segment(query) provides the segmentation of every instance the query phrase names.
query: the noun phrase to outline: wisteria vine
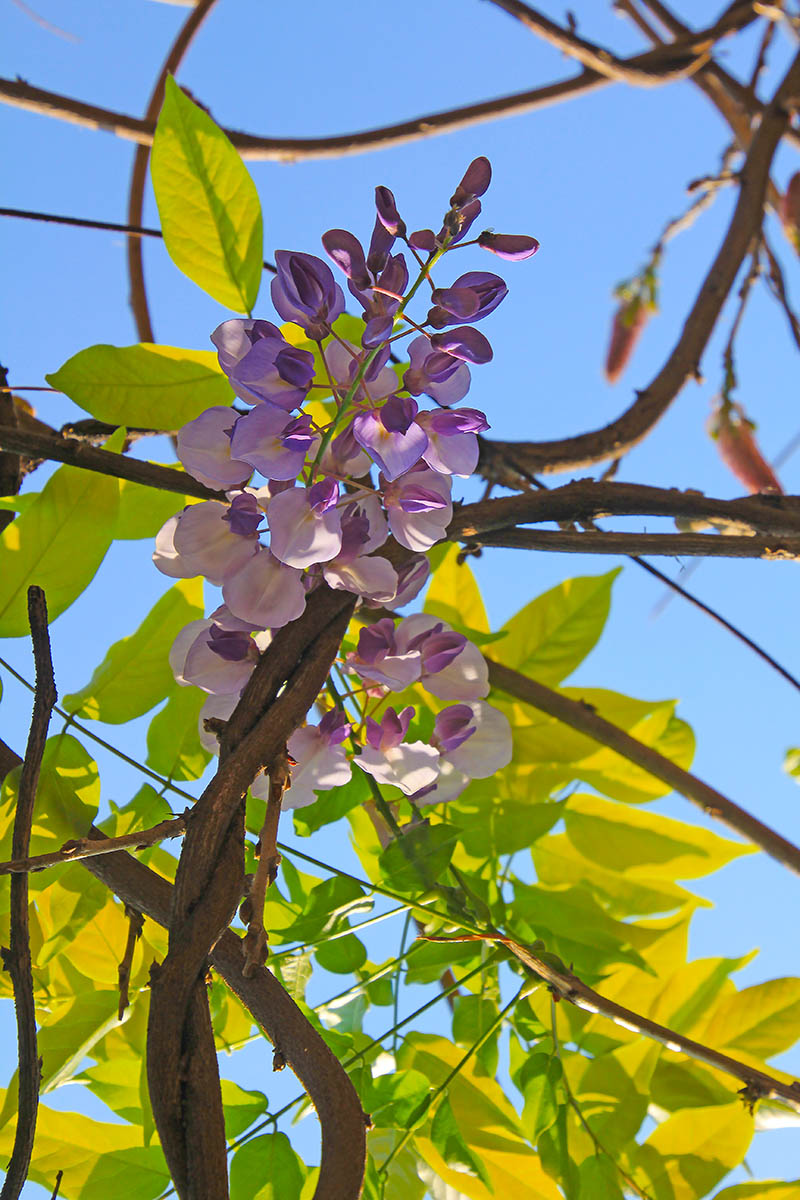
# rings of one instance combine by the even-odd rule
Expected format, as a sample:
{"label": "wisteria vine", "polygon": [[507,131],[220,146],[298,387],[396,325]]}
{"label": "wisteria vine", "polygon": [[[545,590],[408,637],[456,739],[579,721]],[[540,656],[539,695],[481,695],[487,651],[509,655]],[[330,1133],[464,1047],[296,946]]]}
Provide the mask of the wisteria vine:
{"label": "wisteria vine", "polygon": [[[435,286],[432,270],[454,248],[476,245],[507,261],[529,258],[539,248],[535,237],[485,232],[466,242],[491,179],[490,162],[482,156],[471,163],[453,195],[438,234],[427,228],[409,234],[389,188],[376,188],[377,217],[367,254],[354,234],[338,228],[323,234],[323,245],[364,314],[359,346],[346,341],[332,326],[345,310],[345,295],[325,261],[303,252],[278,251],[270,296],[279,317],[300,327],[319,355],[292,343],[276,325],[263,319],[228,319],[211,334],[221,367],[246,410],[216,405],[183,427],[177,437],[177,455],[189,474],[228,497],[190,505],[167,522],[157,536],[154,564],[175,579],[201,575],[222,590],[222,603],[207,619],[189,624],[174,642],[169,661],[179,684],[196,686],[209,694],[200,715],[200,738],[211,753],[219,748],[205,721],[228,718],[273,632],[302,615],[308,594],[322,582],[357,595],[362,606],[402,608],[418,595],[431,574],[426,554],[443,537],[452,516],[452,478],[470,476],[479,459],[477,435],[490,427],[483,412],[458,405],[470,390],[470,366],[490,362],[493,348],[474,324],[495,310],[508,293],[504,280],[491,272],[469,271],[444,288]],[[418,614],[400,619],[384,616],[361,629],[355,648],[343,654],[337,671],[348,683],[344,700],[333,686],[318,699],[322,719],[296,730],[287,743],[294,765],[282,808],[306,807],[322,792],[350,781],[353,762],[379,785],[394,787],[413,802],[431,804],[453,799],[475,778],[487,777],[511,761],[511,732],[505,716],[485,702],[490,687],[484,657],[465,635],[432,615]],[[416,684],[446,703],[424,736],[414,707],[382,707],[386,696]],[[427,282],[431,304],[421,323],[406,313],[410,302]],[[397,342],[408,337],[408,367],[396,369],[388,362]],[[389,558],[378,552],[392,536],[403,550]],[[405,254],[392,251],[402,241],[417,269],[413,282]],[[266,798],[270,781],[262,775],[251,790]],[[430,409],[420,409],[418,396],[434,402]]]}

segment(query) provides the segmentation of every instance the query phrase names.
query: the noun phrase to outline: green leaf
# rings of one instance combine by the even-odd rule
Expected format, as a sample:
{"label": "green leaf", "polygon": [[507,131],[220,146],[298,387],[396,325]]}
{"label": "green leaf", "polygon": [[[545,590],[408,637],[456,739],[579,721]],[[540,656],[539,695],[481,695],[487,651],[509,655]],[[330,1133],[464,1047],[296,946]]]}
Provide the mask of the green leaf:
{"label": "green leaf", "polygon": [[639,1168],[636,1177],[646,1190],[652,1190],[659,1199],[663,1196],[675,1200],[693,1200],[704,1195],[743,1159],[752,1138],[753,1119],[738,1100],[733,1104],[691,1109],[673,1114],[657,1127],[645,1144],[638,1147],[633,1156],[633,1163]]}
{"label": "green leaf", "polygon": [[316,803],[293,811],[295,831],[301,836],[308,836],[316,830],[341,818],[354,808],[364,804],[372,797],[365,773],[361,771],[354,771],[351,779],[347,784],[319,793]]}
{"label": "green leaf", "polygon": [[707,830],[645,810],[626,807],[598,796],[575,794],[569,798],[564,813],[567,838],[584,857],[608,869],[640,875],[650,881],[694,878],[712,873],[741,855],[755,852],[755,847],[725,839]]}
{"label": "green leaf", "polygon": [[724,1189],[715,1196],[714,1200],[800,1200],[800,1180],[783,1182],[779,1181],[754,1181],[735,1185]]}
{"label": "green leaf", "polygon": [[698,1038],[717,1048],[733,1054],[744,1053],[766,1059],[791,1047],[800,1035],[800,978],[782,978],[765,982],[720,998]]}
{"label": "green leaf", "polygon": [[519,1080],[525,1102],[522,1117],[523,1124],[530,1141],[535,1145],[542,1134],[555,1123],[558,1113],[558,1098],[556,1089],[562,1074],[560,1061],[556,1057],[539,1051],[531,1056],[525,1066],[524,1076]]}
{"label": "green leaf", "polygon": [[80,351],[54,373],[46,376],[49,383],[69,396],[75,403],[98,419],[112,424],[175,431],[210,407],[231,404],[233,392],[213,352],[142,343],[126,347],[99,344]]}
{"label": "green leaf", "polygon": [[566,581],[533,600],[504,625],[507,635],[493,653],[499,661],[550,686],[559,683],[580,664],[597,642],[608,617],[612,584],[622,568],[618,568],[604,575],[574,578]]}
{"label": "green leaf", "polygon": [[124,479],[119,481],[120,494],[118,519],[115,534],[116,540],[134,540],[154,538],[167,520],[193,501],[190,497],[134,483]]}
{"label": "green leaf", "polygon": [[446,1095],[439,1103],[432,1123],[430,1135],[432,1143],[447,1165],[459,1171],[481,1179],[491,1192],[495,1192],[490,1177],[479,1156],[472,1153],[459,1128]]}
{"label": "green leaf", "polygon": [[291,997],[297,1002],[305,1001],[305,990],[313,972],[310,953],[289,955],[284,954],[279,957],[273,957],[271,961],[271,969],[278,977]]}
{"label": "green leaf", "polygon": [[229,1079],[220,1079],[224,1109],[226,1137],[230,1140],[237,1137],[252,1125],[268,1109],[268,1100],[263,1092],[256,1090],[245,1090]]}
{"label": "green leaf", "polygon": [[[466,1047],[473,1045],[482,1037],[497,1018],[498,1008],[496,1001],[485,996],[473,995],[457,995],[454,1002],[453,1021],[453,1039],[456,1044]],[[499,1026],[493,1034],[480,1048],[477,1053],[477,1059],[482,1064],[488,1075],[494,1076],[497,1070],[498,1054],[497,1043],[500,1031]]]}
{"label": "green leaf", "polygon": [[4,561],[0,580],[0,637],[24,636],[29,633],[27,613],[27,587],[36,583],[45,590],[50,622],[70,606],[92,580],[113,539],[118,508],[119,487],[116,479],[64,465],[55,472],[32,504],[0,534],[0,557]]}
{"label": "green leaf", "polygon": [[202,617],[202,580],[198,578],[178,581],[160,598],[134,634],[115,643],[109,648],[103,661],[95,670],[89,683],[80,690],[63,698],[63,706],[72,713],[90,719],[118,725],[148,711],[172,690],[174,683],[168,659],[169,650],[178,633],[191,621]]}
{"label": "green leaf", "polygon": [[321,943],[315,950],[315,956],[319,965],[330,972],[347,974],[356,971],[366,962],[367,954],[365,947],[354,933],[341,938]]}
{"label": "green leaf", "polygon": [[[31,835],[31,854],[50,852],[67,840],[86,835],[96,815],[101,789],[97,765],[77,740],[70,735],[60,734],[48,739],[45,748],[36,796]],[[10,857],[11,832],[16,806],[20,767],[7,776],[3,785],[0,806],[0,828],[3,840],[2,851],[4,859]]]}
{"label": "green leaf", "polygon": [[485,608],[477,582],[467,563],[458,564],[460,547],[452,545],[447,548],[441,563],[437,566],[426,596],[424,612],[441,618],[455,627],[467,626],[477,631],[488,632],[490,628]]}
{"label": "green leaf", "polygon": [[261,209],[256,188],[240,157],[221,128],[169,78],[152,145],[151,173],[166,249],[178,268],[224,307],[240,312],[252,312],[257,298],[263,266],[263,234]]}
{"label": "green leaf", "polygon": [[603,1200],[623,1200],[623,1192],[621,1188],[621,1178],[613,1160],[606,1155],[599,1152],[584,1160],[579,1168],[580,1194],[589,1197],[603,1197]]}
{"label": "green leaf", "polygon": [[364,1105],[369,1112],[375,1126],[398,1127],[404,1130],[415,1127],[424,1122],[427,1114],[424,1104],[431,1091],[428,1079],[418,1071],[409,1069],[373,1078],[364,1098]]}
{"label": "green leaf", "polygon": [[382,853],[380,859],[381,868],[388,885],[394,890],[401,892],[417,892],[429,890],[434,882],[439,882],[452,857],[460,832],[456,827],[446,824],[430,825],[427,820],[411,827],[400,840],[392,841]]}
{"label": "green leaf", "polygon": [[287,1137],[282,1133],[273,1133],[254,1138],[242,1145],[235,1153],[231,1164],[230,1183],[230,1200],[298,1200],[306,1173],[304,1165],[293,1150]]}
{"label": "green leaf", "polygon": [[36,500],[40,493],[34,492],[27,492],[24,494],[19,494],[7,497],[0,498],[0,511],[9,511],[19,513],[25,512]]}
{"label": "green leaf", "polygon": [[191,780],[200,778],[212,756],[201,744],[198,725],[200,711],[208,696],[198,689],[175,686],[165,706],[151,720],[147,735],[147,764],[160,774],[174,780]]}

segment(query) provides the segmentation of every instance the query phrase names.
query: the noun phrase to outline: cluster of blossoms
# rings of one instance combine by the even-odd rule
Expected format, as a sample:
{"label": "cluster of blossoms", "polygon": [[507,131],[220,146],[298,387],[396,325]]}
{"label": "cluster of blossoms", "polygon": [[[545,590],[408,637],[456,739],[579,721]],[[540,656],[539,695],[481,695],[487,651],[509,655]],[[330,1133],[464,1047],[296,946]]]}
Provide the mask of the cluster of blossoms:
{"label": "cluster of blossoms", "polygon": [[[506,260],[528,258],[539,246],[533,237],[485,232],[466,242],[492,175],[486,158],[473,161],[453,195],[440,232],[424,229],[409,234],[388,188],[376,188],[377,217],[368,252],[349,231],[334,229],[322,236],[323,245],[364,315],[359,345],[344,340],[332,325],[345,309],[345,295],[326,262],[307,253],[278,251],[271,294],[280,318],[299,327],[318,355],[292,342],[277,325],[262,319],[228,319],[212,335],[221,366],[245,408],[214,406],[182,428],[177,438],[177,454],[189,474],[227,497],[191,505],[167,522],[157,537],[154,561],[163,574],[178,578],[202,575],[222,590],[222,603],[208,619],[188,625],[173,645],[171,664],[178,683],[197,686],[210,694],[201,716],[201,736],[212,751],[217,743],[202,727],[206,717],[227,718],[274,631],[302,615],[308,594],[322,583],[353,593],[366,607],[404,606],[418,594],[430,575],[426,552],[443,537],[452,516],[452,477],[471,475],[478,461],[478,434],[489,427],[483,412],[458,405],[470,388],[470,367],[491,360],[491,345],[474,324],[495,310],[508,292],[504,281],[492,272],[468,271],[447,287],[435,287],[431,270],[452,249],[475,244]],[[510,760],[510,733],[504,717],[483,701],[489,690],[484,659],[466,637],[435,618],[421,615],[399,621],[386,617],[362,629],[356,650],[339,668],[356,677],[347,704],[293,734],[288,746],[296,762],[284,807],[311,804],[316,793],[349,780],[352,760],[380,784],[395,786],[414,800],[435,803],[456,796],[473,777],[487,777]],[[457,702],[439,712],[430,741],[405,741],[415,710],[384,707],[384,697],[418,682],[437,698]],[[430,308],[421,323],[407,316],[406,307],[422,286],[430,287]],[[411,336],[406,369],[388,365],[395,341]],[[388,557],[378,553],[391,537],[405,549]],[[417,270],[412,282],[405,253],[393,252],[403,242]],[[301,411],[311,398],[326,404]],[[423,396],[433,402],[426,410],[417,401]]]}

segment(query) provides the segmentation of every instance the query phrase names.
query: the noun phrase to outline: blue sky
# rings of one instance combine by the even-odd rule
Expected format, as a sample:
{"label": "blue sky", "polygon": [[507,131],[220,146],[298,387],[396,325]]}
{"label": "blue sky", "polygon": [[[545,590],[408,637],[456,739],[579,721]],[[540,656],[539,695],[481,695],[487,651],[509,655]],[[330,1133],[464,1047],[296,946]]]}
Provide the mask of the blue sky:
{"label": "blue sky", "polygon": [[[719,117],[690,83],[634,91],[617,85],[555,107],[376,153],[314,163],[249,165],[264,207],[266,256],[283,247],[319,252],[319,234],[334,226],[369,236],[375,183],[390,185],[410,228],[434,224],[469,160],[481,153],[491,157],[495,176],[483,210],[497,230],[533,233],[543,245],[535,260],[508,265],[509,299],[485,327],[496,351],[493,364],[475,371],[470,403],[486,411],[497,437],[546,439],[598,427],[627,407],[669,353],[730,215],[733,193],[724,191],[690,231],[669,247],[662,273],[661,307],[622,382],[612,389],[601,376],[616,283],[639,270],[665,222],[683,210],[687,182],[715,171],[729,136]],[[224,125],[277,136],[338,134],[535,86],[573,74],[571,64],[488,3],[411,0],[402,5],[336,5],[306,0],[299,25],[297,6],[220,0],[203,26],[178,76]],[[732,638],[679,599],[652,617],[664,589],[630,563],[617,581],[607,634],[572,681],[655,699],[675,696],[698,738],[695,772],[793,839],[800,838],[800,794],[781,768],[785,750],[800,742],[800,696]],[[14,384],[38,384],[73,353],[91,343],[129,344],[137,340],[128,304],[124,238],[117,235],[2,219],[4,363]],[[75,35],[71,42],[48,31],[17,5],[3,10],[3,74],[124,112],[143,113],[154,77],[187,10],[152,0],[119,0],[113,5],[35,0],[37,12]],[[30,113],[2,109],[7,164],[3,204],[108,220],[124,220],[133,144]],[[717,905],[695,916],[692,946],[694,955],[762,952],[739,976],[740,985],[798,971],[784,932],[796,904],[796,880],[760,855],[740,859],[698,889]],[[131,631],[164,588],[144,541],[113,549],[92,587],[53,627],[54,651],[61,694],[79,688],[111,642]],[[624,459],[619,478],[733,497],[742,490],[720,462],[704,427],[721,379],[720,357],[732,313],[727,309],[702,362],[706,383],[688,385],[649,439]],[[732,561],[703,563],[690,586],[798,674],[796,564]],[[796,354],[775,303],[760,289],[752,300],[737,351],[740,402],[755,420],[768,458],[798,432]],[[570,575],[605,573],[616,559],[494,551],[474,564],[496,625],[533,596]],[[145,243],[145,269],[157,339],[202,349],[225,312],[178,273],[160,243]],[[583,33],[628,54],[644,47],[639,35],[607,6],[586,1],[572,4]],[[798,1131],[786,1130],[758,1136],[749,1159],[756,1175],[796,1174]],[[24,740],[29,698],[13,681],[4,679],[3,737],[18,747]],[[63,397],[30,395],[41,417],[56,426],[77,413]],[[136,784],[111,761],[101,761],[106,794],[121,798]],[[794,292],[798,287],[798,263],[772,217],[768,226]],[[747,69],[753,38],[723,52],[731,69]],[[781,187],[797,166],[790,149],[779,152],[773,176]],[[28,647],[18,640],[0,651],[30,675]],[[717,4],[694,0],[691,17],[698,27],[715,17]],[[781,472],[786,491],[800,491],[800,455]],[[700,819],[682,798],[661,805],[675,816]],[[786,58],[787,44],[779,40],[768,84]],[[156,206],[148,190],[144,223],[157,224]],[[676,576],[681,564],[659,559],[656,564]],[[264,291],[256,315],[272,316]]]}

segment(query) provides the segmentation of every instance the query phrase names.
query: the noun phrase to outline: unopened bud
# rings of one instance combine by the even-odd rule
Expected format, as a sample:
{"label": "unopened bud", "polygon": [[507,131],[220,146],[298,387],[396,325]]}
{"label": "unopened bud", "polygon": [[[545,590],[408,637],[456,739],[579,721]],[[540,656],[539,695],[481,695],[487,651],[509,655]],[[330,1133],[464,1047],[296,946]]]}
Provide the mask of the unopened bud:
{"label": "unopened bud", "polygon": [[740,482],[752,493],[769,492],[783,494],[783,489],[772,469],[761,454],[754,437],[754,424],[746,418],[738,406],[722,403],[712,415],[708,429],[716,443],[721,458]]}
{"label": "unopened bud", "polygon": [[622,302],[614,316],[605,367],[605,374],[608,382],[613,384],[619,379],[631,357],[649,315],[649,307],[641,298],[637,297],[632,300]]}
{"label": "unopened bud", "polygon": [[534,237],[526,235],[514,235],[498,234],[485,230],[477,239],[479,245],[503,259],[510,261],[516,261],[525,259],[535,254],[539,247],[539,242]]}

